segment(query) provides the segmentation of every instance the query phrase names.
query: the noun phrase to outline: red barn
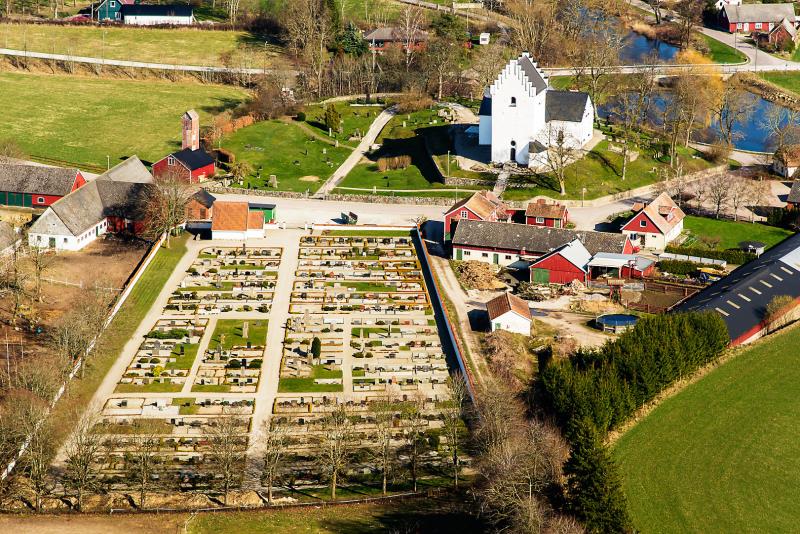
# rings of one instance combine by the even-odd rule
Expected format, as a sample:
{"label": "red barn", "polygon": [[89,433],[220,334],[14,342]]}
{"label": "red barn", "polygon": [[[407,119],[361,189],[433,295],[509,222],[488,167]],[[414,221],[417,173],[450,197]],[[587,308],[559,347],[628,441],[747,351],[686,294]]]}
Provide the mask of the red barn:
{"label": "red barn", "polygon": [[444,238],[445,242],[450,241],[455,232],[456,226],[459,220],[486,221],[492,222],[509,220],[513,212],[496,196],[492,192],[486,191],[478,191],[471,196],[458,202],[447,211],[444,216]]}
{"label": "red barn", "polygon": [[568,222],[568,211],[566,206],[555,202],[550,203],[545,199],[539,199],[535,202],[528,203],[525,214],[526,224],[531,225],[559,228],[564,228]]}
{"label": "red barn", "polygon": [[187,148],[180,151],[173,153],[153,164],[153,175],[157,177],[172,173],[182,177],[189,183],[197,183],[215,174],[215,163],[213,158],[202,149],[192,150]]}
{"label": "red barn", "polygon": [[568,284],[575,280],[585,283],[589,281],[589,269],[588,264],[591,259],[591,255],[581,241],[577,238],[572,241],[533,261],[530,265],[530,283],[549,284]]}
{"label": "red barn", "polygon": [[31,165],[13,164],[0,164],[0,205],[37,208],[46,207],[86,184],[86,180],[78,169]]}
{"label": "red barn", "polygon": [[723,7],[720,16],[723,26],[727,28],[730,33],[739,33],[750,34],[754,32],[769,32],[776,26],[780,25],[784,19],[795,22],[795,15],[793,3],[784,3],[780,4],[757,4],[727,5]]}

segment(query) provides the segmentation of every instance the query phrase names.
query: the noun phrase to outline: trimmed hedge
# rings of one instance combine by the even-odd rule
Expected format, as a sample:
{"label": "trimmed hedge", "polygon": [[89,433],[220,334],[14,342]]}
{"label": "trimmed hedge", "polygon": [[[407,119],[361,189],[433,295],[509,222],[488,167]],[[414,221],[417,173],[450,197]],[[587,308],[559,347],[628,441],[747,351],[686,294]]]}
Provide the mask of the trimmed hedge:
{"label": "trimmed hedge", "polygon": [[700,248],[674,246],[670,245],[666,247],[665,251],[669,253],[680,254],[692,256],[696,256],[713,259],[723,260],[729,263],[737,265],[742,265],[757,258],[755,254],[738,249],[733,249],[719,250]]}
{"label": "trimmed hedge", "polygon": [[550,363],[540,375],[540,384],[544,402],[551,410],[563,428],[568,429],[574,421],[588,418],[602,435],[628,421],[638,408],[651,401],[662,391],[682,377],[689,375],[702,366],[717,359],[729,344],[729,336],[724,322],[717,314],[692,312],[641,318],[637,325],[614,341],[594,351],[581,351],[569,359]]}
{"label": "trimmed hedge", "polygon": [[660,260],[658,264],[661,271],[670,273],[676,275],[688,275],[694,273],[701,265],[690,261],[674,260]]}

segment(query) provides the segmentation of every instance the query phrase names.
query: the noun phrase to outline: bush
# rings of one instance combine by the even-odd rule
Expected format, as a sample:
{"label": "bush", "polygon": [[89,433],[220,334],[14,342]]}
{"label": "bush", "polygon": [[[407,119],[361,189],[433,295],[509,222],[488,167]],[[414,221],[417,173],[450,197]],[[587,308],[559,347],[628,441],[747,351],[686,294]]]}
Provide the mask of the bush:
{"label": "bush", "polygon": [[428,108],[430,108],[434,103],[433,99],[426,95],[418,94],[405,94],[398,98],[396,106],[399,114],[408,114]]}
{"label": "bush", "polygon": [[171,329],[167,331],[152,331],[145,336],[152,339],[181,339],[190,335],[189,331],[185,329]]}
{"label": "bush", "polygon": [[659,269],[664,272],[670,273],[676,275],[689,275],[695,272],[701,266],[693,262],[677,260],[659,260]]}
{"label": "bush", "polygon": [[154,357],[152,358],[150,358],[149,363],[153,364],[157,364],[160,363],[160,358]]}
{"label": "bush", "polygon": [[314,337],[311,344],[311,353],[314,358],[319,358],[321,353],[321,341],[318,337]]}
{"label": "bush", "polygon": [[723,260],[729,263],[737,265],[741,265],[755,259],[756,255],[752,253],[737,249],[718,250],[689,247],[683,247],[670,245],[666,247],[665,251],[669,253],[703,257],[713,259]]}
{"label": "bush", "polygon": [[242,366],[241,361],[237,359],[232,359],[227,363],[226,367],[230,369],[240,369]]}
{"label": "bush", "polygon": [[247,365],[248,369],[259,369],[262,367],[262,363],[263,363],[261,359],[255,359],[250,361]]}
{"label": "bush", "polygon": [[717,142],[712,145],[706,153],[708,160],[714,163],[721,164],[727,161],[731,155],[732,147],[721,142]]}
{"label": "bush", "polygon": [[407,155],[399,155],[401,156],[382,157],[377,160],[377,167],[380,172],[384,172],[388,170],[396,170],[408,168],[411,164],[411,156]]}

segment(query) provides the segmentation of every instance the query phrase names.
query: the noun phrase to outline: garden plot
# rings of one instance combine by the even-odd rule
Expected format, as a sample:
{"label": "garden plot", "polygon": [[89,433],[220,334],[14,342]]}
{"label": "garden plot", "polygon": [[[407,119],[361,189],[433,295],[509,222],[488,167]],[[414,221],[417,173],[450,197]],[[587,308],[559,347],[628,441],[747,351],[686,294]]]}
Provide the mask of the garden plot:
{"label": "garden plot", "polygon": [[215,247],[203,250],[187,272],[185,277],[168,301],[167,310],[178,315],[213,315],[232,311],[247,312],[255,310],[264,313],[269,313],[273,295],[281,253],[281,248],[260,248],[251,250],[244,248],[223,248]]}

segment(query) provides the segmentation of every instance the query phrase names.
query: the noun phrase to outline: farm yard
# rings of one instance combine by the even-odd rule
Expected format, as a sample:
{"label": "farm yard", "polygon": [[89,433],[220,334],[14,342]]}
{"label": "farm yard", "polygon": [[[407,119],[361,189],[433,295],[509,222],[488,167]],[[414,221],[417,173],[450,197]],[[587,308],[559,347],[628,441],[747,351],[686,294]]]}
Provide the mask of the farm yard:
{"label": "farm yard", "polygon": [[749,347],[739,349],[730,359],[671,398],[666,399],[639,423],[623,435],[615,445],[614,452],[623,474],[625,491],[636,528],[642,532],[788,532],[794,530],[799,520],[796,503],[800,497],[795,475],[798,470],[797,460],[800,455],[795,429],[800,425],[800,406],[795,390],[800,377],[796,347],[800,341],[800,329],[794,327],[784,332],[779,332]]}
{"label": "farm yard", "polygon": [[[0,94],[13,106],[6,106],[3,137],[15,140],[22,150],[34,159],[43,158],[46,162],[105,169],[109,159],[112,166],[125,158],[135,154],[147,162],[156,161],[180,146],[180,117],[188,109],[196,109],[203,124],[208,124],[213,115],[235,107],[245,99],[247,92],[235,87],[181,82],[121,80],[0,72]],[[109,116],[120,117],[110,121]]]}

